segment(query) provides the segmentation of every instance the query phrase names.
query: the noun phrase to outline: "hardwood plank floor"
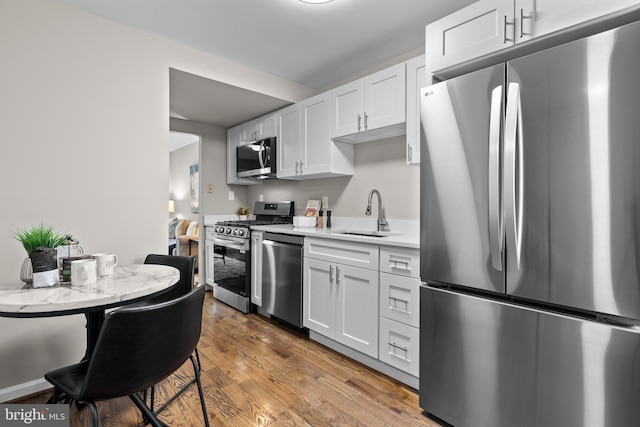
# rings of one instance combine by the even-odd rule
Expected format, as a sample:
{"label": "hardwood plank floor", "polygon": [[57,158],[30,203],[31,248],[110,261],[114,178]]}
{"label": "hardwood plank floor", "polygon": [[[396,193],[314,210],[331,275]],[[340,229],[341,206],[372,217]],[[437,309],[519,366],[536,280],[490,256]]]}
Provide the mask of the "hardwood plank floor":
{"label": "hardwood plank floor", "polygon": [[[417,393],[411,388],[310,340],[302,334],[271,320],[255,314],[245,315],[215,300],[209,291],[205,299],[202,336],[199,345],[202,368],[202,379],[211,426],[416,426],[439,427],[437,423],[423,416],[419,407]],[[194,385],[159,416],[165,422],[173,426],[204,426],[196,387]],[[142,426],[138,411],[128,397],[97,403],[102,426]],[[191,363],[187,363],[180,370],[157,387],[157,402],[163,402],[178,386],[187,382],[192,375]],[[71,426],[91,426],[89,409],[78,410],[74,405],[71,409]],[[47,392],[13,403],[43,403],[50,396]]]}

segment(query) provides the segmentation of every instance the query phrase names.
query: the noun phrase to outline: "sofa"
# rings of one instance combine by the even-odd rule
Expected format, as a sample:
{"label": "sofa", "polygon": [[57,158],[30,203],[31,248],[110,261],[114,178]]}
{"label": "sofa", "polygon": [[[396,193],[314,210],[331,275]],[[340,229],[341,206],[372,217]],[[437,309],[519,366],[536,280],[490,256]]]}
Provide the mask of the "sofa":
{"label": "sofa", "polygon": [[169,247],[171,255],[191,255],[196,257],[196,269],[198,264],[198,248],[199,222],[195,220],[191,221],[186,219],[173,218],[169,220]]}

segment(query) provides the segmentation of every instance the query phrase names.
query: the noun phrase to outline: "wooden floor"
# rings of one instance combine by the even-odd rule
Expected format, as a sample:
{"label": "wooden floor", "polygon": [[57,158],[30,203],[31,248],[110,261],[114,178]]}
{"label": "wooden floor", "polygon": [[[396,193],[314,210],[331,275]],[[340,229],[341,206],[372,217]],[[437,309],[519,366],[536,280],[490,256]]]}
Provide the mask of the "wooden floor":
{"label": "wooden floor", "polygon": [[[202,337],[199,346],[203,372],[202,378],[210,423],[214,426],[440,426],[422,415],[415,390],[316,343],[299,333],[256,314],[245,315],[217,301],[207,292],[204,309]],[[202,426],[203,422],[195,385],[161,414],[161,420],[173,426]],[[102,426],[142,426],[139,412],[127,397],[110,401],[97,403]],[[186,382],[193,371],[189,362],[157,388],[160,401],[178,385]],[[74,405],[71,410],[71,426],[91,426],[89,408],[78,411]],[[47,400],[49,392],[18,402],[23,403],[40,403]]]}

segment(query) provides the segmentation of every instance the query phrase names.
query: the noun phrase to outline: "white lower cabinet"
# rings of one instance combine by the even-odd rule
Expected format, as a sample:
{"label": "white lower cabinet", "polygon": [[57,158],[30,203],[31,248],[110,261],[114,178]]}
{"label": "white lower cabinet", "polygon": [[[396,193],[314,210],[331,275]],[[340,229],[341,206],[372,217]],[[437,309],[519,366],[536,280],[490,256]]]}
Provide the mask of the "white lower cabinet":
{"label": "white lower cabinet", "polygon": [[399,247],[391,247],[329,239],[307,237],[304,244],[303,311],[303,326],[313,332],[310,336],[327,346],[413,387],[418,387],[419,370],[420,282],[419,277],[419,250]]}
{"label": "white lower cabinet", "polygon": [[419,250],[414,249],[383,247],[380,251],[380,337],[379,360],[387,364],[403,371],[417,378],[419,374],[420,283],[419,274]]}
{"label": "white lower cabinet", "polygon": [[[351,249],[358,259],[362,253],[379,253],[376,245],[348,244],[340,242],[334,253],[335,258],[344,262],[331,261],[304,256],[303,297],[303,325],[311,330],[376,359],[378,355],[378,309],[379,283],[377,262],[374,270],[347,265],[354,259],[348,254]],[[309,254],[308,246],[317,247],[316,243],[332,242],[325,239],[315,239],[305,238],[305,254]],[[331,252],[322,254],[326,258],[332,258]]]}
{"label": "white lower cabinet", "polygon": [[419,376],[419,328],[414,327],[382,317],[380,319],[380,338],[379,359],[383,362],[395,367],[417,377]]}
{"label": "white lower cabinet", "polygon": [[378,354],[378,331],[377,327],[378,313],[378,271],[364,269],[305,257],[304,264],[303,293],[304,297],[303,311],[304,315],[303,326],[367,355],[376,358]]}

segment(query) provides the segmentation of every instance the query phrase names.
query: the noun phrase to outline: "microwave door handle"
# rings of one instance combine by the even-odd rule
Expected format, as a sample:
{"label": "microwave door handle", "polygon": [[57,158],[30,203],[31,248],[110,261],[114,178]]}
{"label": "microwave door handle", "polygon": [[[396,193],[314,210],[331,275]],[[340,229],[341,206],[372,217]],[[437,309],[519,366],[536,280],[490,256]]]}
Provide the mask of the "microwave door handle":
{"label": "microwave door handle", "polygon": [[505,153],[504,170],[505,228],[505,233],[507,248],[509,270],[520,270],[522,238],[523,210],[523,138],[521,113],[520,87],[519,83],[509,83],[505,124],[504,147]]}
{"label": "microwave door handle", "polygon": [[502,196],[501,192],[502,188],[500,180],[501,154],[501,132],[503,117],[503,86],[501,85],[493,89],[491,98],[490,113],[489,146],[489,176],[488,187],[489,209],[489,236],[491,259],[493,268],[499,271],[503,271],[503,258],[504,226],[502,211]]}
{"label": "microwave door handle", "polygon": [[260,147],[259,156],[258,156],[261,168],[262,169],[266,168],[265,167],[265,162],[264,158],[263,158],[266,151],[264,145],[264,141],[263,139],[260,143]]}

